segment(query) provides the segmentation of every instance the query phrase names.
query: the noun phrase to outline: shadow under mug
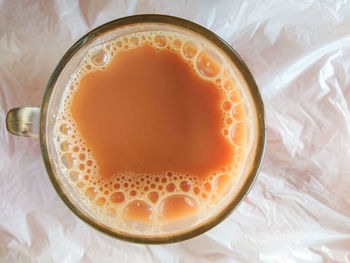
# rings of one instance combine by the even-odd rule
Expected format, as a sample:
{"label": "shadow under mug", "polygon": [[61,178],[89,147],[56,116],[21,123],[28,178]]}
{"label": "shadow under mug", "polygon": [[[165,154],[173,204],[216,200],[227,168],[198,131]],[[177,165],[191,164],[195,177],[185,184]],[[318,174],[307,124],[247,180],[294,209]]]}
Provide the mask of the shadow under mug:
{"label": "shadow under mug", "polygon": [[[261,165],[265,146],[266,135],[263,103],[256,83],[247,66],[240,57],[228,44],[215,34],[207,29],[190,21],[175,17],[163,15],[136,15],[115,20],[105,24],[91,31],[80,39],[67,51],[54,70],[47,85],[44,95],[41,108],[31,107],[14,108],[7,113],[6,126],[9,132],[16,135],[30,137],[39,137],[42,155],[48,174],[52,184],[60,197],[71,210],[75,214],[82,220],[94,228],[113,237],[132,242],[149,244],[170,243],[180,241],[194,237],[210,229],[226,218],[240,203],[248,193],[254,182]],[[71,76],[88,50],[95,46],[123,35],[133,32],[159,29],[166,30],[185,31],[198,36],[210,43],[223,53],[235,69],[235,73],[239,74],[241,83],[250,95],[255,112],[256,126],[256,133],[255,146],[250,166],[242,176],[237,189],[225,207],[200,224],[180,232],[169,235],[159,235],[143,236],[116,230],[101,222],[82,206],[74,195],[74,191],[60,171],[57,159],[59,158],[54,148],[53,137],[53,127],[63,92]]]}

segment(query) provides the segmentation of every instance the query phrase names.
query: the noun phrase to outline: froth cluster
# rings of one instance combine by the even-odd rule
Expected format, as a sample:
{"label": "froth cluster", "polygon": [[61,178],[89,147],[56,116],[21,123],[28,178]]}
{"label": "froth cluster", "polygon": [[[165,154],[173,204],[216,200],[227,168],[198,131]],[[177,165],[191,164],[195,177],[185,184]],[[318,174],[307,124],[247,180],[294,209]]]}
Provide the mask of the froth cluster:
{"label": "froth cluster", "polygon": [[[239,178],[242,171],[242,165],[246,159],[252,135],[248,108],[245,103],[245,96],[242,92],[233,73],[222,57],[218,54],[207,44],[195,38],[174,32],[153,31],[149,32],[135,33],[118,38],[98,46],[89,50],[69,83],[58,115],[54,133],[56,149],[60,158],[61,169],[76,192],[93,213],[111,226],[123,230],[146,233],[153,233],[177,230],[171,223],[192,218],[187,223],[195,224],[209,215],[215,205],[225,199],[224,196],[234,190],[235,183]],[[175,171],[168,171],[162,174],[150,174],[122,173],[106,178],[98,175],[98,166],[94,160],[91,150],[87,147],[85,140],[81,137],[70,112],[71,101],[80,79],[91,71],[104,70],[115,55],[121,52],[136,48],[143,45],[148,45],[160,50],[166,49],[181,55],[184,60],[188,62],[201,78],[212,81],[221,92],[222,122],[222,134],[231,142],[235,152],[231,165],[223,168],[204,179],[188,174],[182,174]]]}

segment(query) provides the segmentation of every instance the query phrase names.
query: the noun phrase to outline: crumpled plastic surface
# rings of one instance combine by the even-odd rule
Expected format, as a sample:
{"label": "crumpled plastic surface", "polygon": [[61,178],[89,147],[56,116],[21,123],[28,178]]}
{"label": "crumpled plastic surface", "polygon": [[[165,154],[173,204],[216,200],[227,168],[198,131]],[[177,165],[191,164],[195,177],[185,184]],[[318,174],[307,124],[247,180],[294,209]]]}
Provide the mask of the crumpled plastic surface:
{"label": "crumpled plastic surface", "polygon": [[[292,1],[258,1],[254,0],[238,1],[145,1],[20,1],[2,0],[0,4],[0,229],[0,262],[214,262],[350,262],[350,116],[349,111],[350,89],[350,1]],[[139,13],[157,13],[174,15],[191,20],[208,28],[223,38],[238,51],[250,68],[259,86],[265,104],[268,137],[265,157],[261,171],[253,188],[242,204],[230,217],[213,229],[193,239],[175,244],[151,246],[133,244],[113,239],[94,230],[74,216],[59,198],[50,183],[41,158],[38,140],[12,136],[5,130],[5,114],[10,108],[18,106],[40,106],[45,86],[55,66],[68,48],[86,32],[108,21],[125,16]]]}

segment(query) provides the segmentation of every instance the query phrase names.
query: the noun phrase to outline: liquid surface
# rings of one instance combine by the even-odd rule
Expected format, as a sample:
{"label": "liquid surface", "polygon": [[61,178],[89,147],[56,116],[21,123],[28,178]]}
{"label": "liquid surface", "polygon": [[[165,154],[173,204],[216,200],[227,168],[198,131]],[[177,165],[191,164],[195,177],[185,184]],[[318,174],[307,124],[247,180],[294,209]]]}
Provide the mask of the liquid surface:
{"label": "liquid surface", "polygon": [[155,174],[171,171],[205,177],[231,163],[233,158],[233,150],[231,144],[221,133],[223,119],[220,102],[222,95],[213,83],[202,79],[194,71],[178,54],[168,50],[158,51],[152,47],[145,45],[116,55],[105,70],[92,72],[81,79],[79,86],[75,94],[71,108],[72,115],[82,136],[91,150],[101,175],[107,177],[123,172],[148,173]]}
{"label": "liquid surface", "polygon": [[250,149],[253,136],[247,103],[242,91],[228,65],[203,42],[185,35],[160,31],[131,34],[111,41],[88,51],[69,83],[55,127],[55,140],[61,168],[79,197],[95,216],[110,226],[119,230],[140,234],[155,234],[176,232],[202,222],[221,207],[235,190],[235,186],[241,175]]}

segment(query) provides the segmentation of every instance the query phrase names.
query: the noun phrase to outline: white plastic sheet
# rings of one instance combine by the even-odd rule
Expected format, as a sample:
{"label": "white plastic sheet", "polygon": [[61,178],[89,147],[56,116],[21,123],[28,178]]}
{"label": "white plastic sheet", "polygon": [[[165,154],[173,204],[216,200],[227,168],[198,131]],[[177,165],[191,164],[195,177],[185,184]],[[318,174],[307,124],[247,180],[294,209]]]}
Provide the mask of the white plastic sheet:
{"label": "white plastic sheet", "polygon": [[[350,4],[347,0],[331,1],[281,1],[277,0],[263,1],[250,0],[242,1],[135,1],[23,1],[1,0],[0,5],[0,231],[0,262],[288,262],[350,262],[350,116],[349,111],[350,89]],[[39,106],[48,79],[59,59],[78,38],[93,28],[116,18],[139,13],[157,13],[174,15],[194,21],[212,30],[234,47],[247,63],[256,79],[265,102],[268,136],[266,154],[261,172],[252,190],[239,208],[225,221],[205,234],[188,241],[167,245],[150,246],[133,244],[113,239],[97,232],[74,216],[59,198],[50,183],[41,158],[38,140],[16,137],[7,133],[5,126],[6,111],[15,106]]]}

